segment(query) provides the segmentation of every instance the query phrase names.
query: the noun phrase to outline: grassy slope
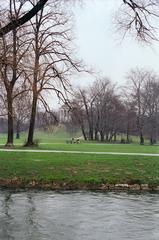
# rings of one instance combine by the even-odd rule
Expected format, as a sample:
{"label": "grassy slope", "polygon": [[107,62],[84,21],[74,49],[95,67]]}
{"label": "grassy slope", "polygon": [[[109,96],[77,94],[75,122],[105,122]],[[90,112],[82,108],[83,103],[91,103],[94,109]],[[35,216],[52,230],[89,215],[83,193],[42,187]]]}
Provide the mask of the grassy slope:
{"label": "grassy slope", "polygon": [[123,156],[107,156],[89,155],[69,154],[37,153],[20,153],[0,152],[0,179],[5,179],[17,177],[22,179],[25,181],[35,180],[47,182],[54,181],[64,182],[71,183],[69,182],[82,183],[127,183],[140,183],[159,184],[159,157],[155,157]]}

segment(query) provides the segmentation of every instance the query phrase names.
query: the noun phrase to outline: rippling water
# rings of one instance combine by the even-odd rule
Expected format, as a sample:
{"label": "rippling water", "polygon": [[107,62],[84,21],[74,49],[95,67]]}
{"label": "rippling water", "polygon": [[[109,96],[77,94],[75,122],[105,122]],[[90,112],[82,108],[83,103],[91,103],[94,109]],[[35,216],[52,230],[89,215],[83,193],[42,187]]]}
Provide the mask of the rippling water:
{"label": "rippling water", "polygon": [[63,192],[59,193],[53,192],[18,192],[8,191],[0,191],[0,240],[106,240],[121,240],[125,239],[134,240],[159,240],[159,194],[138,194],[116,193],[110,193],[74,192]]}

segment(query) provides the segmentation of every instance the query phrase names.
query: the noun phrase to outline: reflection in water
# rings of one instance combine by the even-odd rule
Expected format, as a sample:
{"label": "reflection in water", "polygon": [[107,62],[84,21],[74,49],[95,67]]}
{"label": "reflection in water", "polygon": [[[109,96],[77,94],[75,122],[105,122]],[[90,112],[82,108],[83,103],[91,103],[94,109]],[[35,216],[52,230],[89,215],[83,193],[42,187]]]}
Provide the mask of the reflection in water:
{"label": "reflection in water", "polygon": [[59,193],[51,192],[22,192],[0,191],[0,239],[5,240],[89,240],[96,240],[100,239],[117,240],[129,239],[136,240],[159,240],[159,201],[158,194],[138,194],[116,193],[112,193],[74,192],[63,192]]}
{"label": "reflection in water", "polygon": [[39,239],[40,237],[40,235],[38,229],[38,222],[36,220],[36,208],[35,206],[33,197],[31,193],[26,193],[27,203],[28,201],[28,206],[26,212],[26,217],[25,219],[26,227],[25,231],[26,239]]}
{"label": "reflection in water", "polygon": [[12,225],[13,219],[10,213],[10,206],[11,206],[13,202],[12,200],[11,193],[7,192],[5,192],[3,197],[4,198],[0,199],[1,207],[2,211],[0,213],[0,239],[15,239],[12,235],[12,230],[13,232]]}

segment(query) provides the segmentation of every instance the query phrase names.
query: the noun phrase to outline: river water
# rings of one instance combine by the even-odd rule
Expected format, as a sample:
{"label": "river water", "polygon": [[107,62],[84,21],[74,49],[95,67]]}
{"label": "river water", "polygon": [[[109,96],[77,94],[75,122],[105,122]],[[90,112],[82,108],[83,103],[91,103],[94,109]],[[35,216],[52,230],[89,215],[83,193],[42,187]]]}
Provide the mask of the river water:
{"label": "river water", "polygon": [[88,192],[35,192],[31,191],[23,192],[19,192],[0,190],[0,240],[121,240],[125,239],[132,240],[159,240],[159,194],[151,194],[147,193],[143,194],[114,193]]}

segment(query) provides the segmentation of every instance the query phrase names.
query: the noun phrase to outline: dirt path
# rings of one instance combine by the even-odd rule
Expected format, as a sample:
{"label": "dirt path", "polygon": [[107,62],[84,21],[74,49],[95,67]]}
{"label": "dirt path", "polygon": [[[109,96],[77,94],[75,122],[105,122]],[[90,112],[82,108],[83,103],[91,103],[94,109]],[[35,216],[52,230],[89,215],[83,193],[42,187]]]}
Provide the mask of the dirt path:
{"label": "dirt path", "polygon": [[77,154],[84,154],[101,155],[120,155],[137,156],[144,156],[159,157],[159,154],[149,153],[133,153],[117,152],[93,152],[87,151],[89,152],[83,151],[73,151],[57,150],[44,150],[28,149],[0,149],[0,152],[23,152],[40,153],[60,153]]}

